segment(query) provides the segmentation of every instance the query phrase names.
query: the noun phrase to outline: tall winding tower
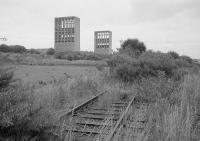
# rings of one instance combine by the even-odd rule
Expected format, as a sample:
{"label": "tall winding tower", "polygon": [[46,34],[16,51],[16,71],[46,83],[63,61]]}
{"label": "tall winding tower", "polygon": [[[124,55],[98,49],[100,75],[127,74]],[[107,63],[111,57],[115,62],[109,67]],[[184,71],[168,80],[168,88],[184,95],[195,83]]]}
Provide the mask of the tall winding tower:
{"label": "tall winding tower", "polygon": [[57,52],[74,51],[80,51],[80,18],[73,16],[69,16],[71,17],[56,17],[55,20],[55,41],[54,45],[56,53]]}

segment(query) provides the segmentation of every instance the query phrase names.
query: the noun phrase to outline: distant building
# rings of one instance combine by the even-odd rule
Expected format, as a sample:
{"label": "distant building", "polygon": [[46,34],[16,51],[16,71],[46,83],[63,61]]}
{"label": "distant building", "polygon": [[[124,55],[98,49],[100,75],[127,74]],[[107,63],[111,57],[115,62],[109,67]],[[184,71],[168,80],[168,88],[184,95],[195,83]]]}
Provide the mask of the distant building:
{"label": "distant building", "polygon": [[110,31],[95,31],[94,34],[94,51],[95,53],[104,54],[108,54],[112,53],[112,32]]}
{"label": "distant building", "polygon": [[72,16],[70,17],[61,17],[55,18],[55,51],[57,52],[74,51],[80,51],[80,18]]}

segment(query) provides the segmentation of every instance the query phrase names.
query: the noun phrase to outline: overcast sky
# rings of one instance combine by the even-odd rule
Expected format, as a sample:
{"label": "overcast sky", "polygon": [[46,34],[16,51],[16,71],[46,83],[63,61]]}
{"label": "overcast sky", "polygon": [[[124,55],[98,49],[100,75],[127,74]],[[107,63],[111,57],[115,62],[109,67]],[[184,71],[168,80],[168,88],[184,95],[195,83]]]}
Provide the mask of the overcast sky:
{"label": "overcast sky", "polygon": [[113,33],[113,49],[119,48],[121,39],[124,40],[128,38],[137,38],[145,43],[148,49],[159,50],[165,52],[173,50],[180,54],[184,54],[196,58],[200,58],[200,0],[0,0],[0,37],[7,37],[8,41],[4,42],[0,40],[0,44],[4,43],[9,44],[18,44],[26,46],[28,48],[49,48],[54,46],[54,17],[72,16],[76,16],[80,18],[81,24],[81,50],[93,51],[94,45],[94,30],[111,30]]}

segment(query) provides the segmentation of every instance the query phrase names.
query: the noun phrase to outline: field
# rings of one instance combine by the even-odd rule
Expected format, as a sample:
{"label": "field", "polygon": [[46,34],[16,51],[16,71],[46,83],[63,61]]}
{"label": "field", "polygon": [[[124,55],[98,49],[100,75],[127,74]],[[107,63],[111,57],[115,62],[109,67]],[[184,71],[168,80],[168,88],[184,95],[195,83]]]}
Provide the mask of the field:
{"label": "field", "polygon": [[[78,105],[95,96],[100,92],[107,90],[108,94],[104,96],[103,100],[98,103],[98,107],[106,108],[110,104],[117,99],[125,99],[129,96],[134,96],[134,103],[130,109],[126,113],[127,120],[123,120],[114,137],[116,141],[129,141],[133,140],[144,141],[158,141],[162,140],[181,141],[200,141],[200,105],[200,97],[199,93],[200,89],[200,66],[187,56],[181,56],[174,52],[164,53],[144,50],[141,54],[136,53],[130,54],[130,51],[123,50],[112,56],[109,60],[98,61],[92,60],[76,60],[56,59],[51,56],[43,56],[40,54],[35,55],[4,53],[0,54],[0,64],[2,64],[0,70],[0,140],[6,140],[10,141],[17,140],[43,140],[49,141],[47,134],[51,133],[56,135],[61,140],[65,138],[63,130],[63,126],[60,122],[61,117]],[[55,126],[59,126],[58,131],[52,130],[50,131],[46,129],[54,129]],[[136,134],[135,132],[136,127],[138,129]],[[110,127],[107,123],[105,126]],[[6,68],[11,66],[11,69]],[[64,139],[70,141],[72,140]]]}
{"label": "field", "polygon": [[65,66],[46,66],[28,65],[15,65],[11,67],[15,70],[15,78],[18,78],[25,82],[39,82],[37,81],[50,82],[55,80],[59,80],[63,78],[73,78],[83,76],[87,76],[94,75],[99,71],[93,66],[87,66],[89,67],[83,66],[73,66],[69,65]]}
{"label": "field", "polygon": [[63,66],[67,65],[82,66],[95,66],[99,65],[102,66],[106,66],[106,65],[105,61],[101,60],[75,60],[71,61],[66,59],[57,59],[53,56],[52,55],[40,54],[32,54],[26,53],[22,54],[18,53],[4,53],[0,52],[0,64],[8,65],[32,65],[49,66]]}

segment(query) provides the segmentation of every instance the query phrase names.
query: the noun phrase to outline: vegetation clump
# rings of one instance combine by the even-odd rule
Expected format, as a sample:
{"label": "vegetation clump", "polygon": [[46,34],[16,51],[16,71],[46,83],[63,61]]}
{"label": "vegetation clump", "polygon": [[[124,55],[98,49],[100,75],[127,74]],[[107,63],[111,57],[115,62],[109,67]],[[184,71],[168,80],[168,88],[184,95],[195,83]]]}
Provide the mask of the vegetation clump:
{"label": "vegetation clump", "polygon": [[[187,56],[182,56],[173,51],[167,52],[169,53],[156,52],[144,49],[144,45],[141,45],[141,53],[139,49],[135,51],[135,48],[138,48],[138,44],[133,44],[132,48],[127,42],[140,42],[135,39],[129,39],[124,42],[119,50],[111,59],[107,60],[107,63],[110,69],[110,74],[113,79],[121,82],[129,86],[125,89],[136,89],[137,91],[136,101],[147,105],[145,110],[141,110],[142,112],[146,111],[145,115],[147,120],[145,123],[145,128],[139,136],[138,140],[155,141],[165,140],[180,141],[189,141],[193,140],[196,141],[200,139],[200,134],[199,130],[200,124],[199,116],[200,112],[199,107],[199,100],[200,96],[199,94],[200,84],[199,67],[193,60],[193,59]],[[128,137],[135,136],[129,129],[125,127],[132,123],[130,123],[132,119],[131,119],[126,122],[124,127],[116,134],[116,140],[125,141],[134,140]],[[134,115],[136,109],[130,110],[129,116]],[[121,135],[122,129],[127,132]]]}
{"label": "vegetation clump", "polygon": [[157,77],[159,76],[159,72],[163,72],[168,78],[171,78],[176,80],[180,80],[185,73],[187,73],[188,72],[183,70],[186,69],[184,70],[190,69],[196,66],[190,57],[183,56],[179,56],[177,53],[173,52],[166,53],[156,52],[150,50],[146,51],[146,48],[144,44],[135,39],[131,40],[132,39],[128,39],[128,40],[124,42],[118,52],[111,59],[107,60],[107,63],[110,68],[112,76],[125,82],[129,82],[144,78],[153,77]]}
{"label": "vegetation clump", "polygon": [[34,139],[39,140],[49,140],[49,135],[46,129],[54,127],[59,125],[59,119],[63,112],[63,111],[68,112],[67,111],[91,97],[99,91],[99,85],[95,80],[84,77],[77,78],[70,78],[62,79],[62,81],[56,81],[53,83],[48,83],[42,87],[28,84],[24,84],[20,81],[15,81],[13,77],[14,76],[12,70],[2,67],[0,69],[0,140],[6,140],[10,141],[17,140],[22,140],[26,141]]}
{"label": "vegetation clump", "polygon": [[[105,98],[105,102],[112,100],[117,97],[122,100],[129,98],[130,95],[137,96],[137,101],[147,104],[145,115],[147,119],[145,128],[140,136],[140,140],[156,140],[154,141],[165,140],[180,141],[199,140],[199,126],[200,122],[199,117],[200,112],[199,105],[200,97],[199,93],[200,89],[200,83],[199,66],[194,63],[193,59],[187,56],[182,56],[173,51],[166,53],[158,52],[147,50],[145,44],[137,39],[128,39],[122,43],[121,48],[114,55],[102,55],[89,52],[70,52],[58,53],[51,49],[46,52],[47,56],[54,55],[55,59],[78,60],[106,60],[110,73],[106,72],[103,66],[97,66],[98,70],[107,74],[91,79],[85,77],[77,78],[67,77],[59,81],[55,81],[50,84],[43,81],[39,82],[40,87],[22,84],[19,80],[17,83],[14,79],[14,74],[11,69],[0,67],[0,140],[29,140],[33,139],[40,140],[44,140],[45,136],[45,132],[48,127],[54,127],[59,123],[58,119],[65,113],[74,107],[97,93],[101,89],[105,87],[111,89],[110,95]],[[23,53],[22,48],[15,51],[5,45],[1,45],[0,51],[5,52],[14,52]],[[122,129],[128,127],[126,120]],[[130,136],[131,132],[127,132],[126,138]],[[128,114],[134,114],[135,109]],[[124,136],[118,139],[122,141]],[[129,141],[128,138],[124,140]]]}
{"label": "vegetation clump", "polygon": [[25,53],[36,54],[40,54],[40,52],[36,49],[27,49],[26,47],[19,45],[11,45],[1,44],[0,47],[0,52],[9,53],[19,53],[20,54]]}
{"label": "vegetation clump", "polygon": [[3,44],[1,45],[0,46],[0,51],[2,52],[6,52],[19,53],[24,53],[28,50],[23,46],[19,45],[15,45],[11,46],[13,45],[10,46]]}
{"label": "vegetation clump", "polygon": [[58,59],[65,59],[70,61],[75,60],[93,60],[97,61],[99,60],[103,60],[107,58],[111,58],[110,57],[109,55],[98,54],[91,52],[82,52],[84,51],[80,52],[74,52],[68,51],[70,52],[56,52],[55,54],[55,58]]}
{"label": "vegetation clump", "polygon": [[127,54],[132,57],[137,57],[141,55],[142,53],[146,51],[146,47],[145,44],[137,39],[129,39],[125,40],[121,45],[121,48],[118,50],[120,54]]}
{"label": "vegetation clump", "polygon": [[54,55],[55,53],[55,49],[51,48],[49,48],[46,53],[48,55]]}

